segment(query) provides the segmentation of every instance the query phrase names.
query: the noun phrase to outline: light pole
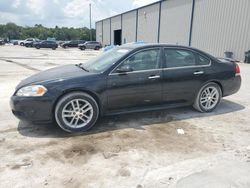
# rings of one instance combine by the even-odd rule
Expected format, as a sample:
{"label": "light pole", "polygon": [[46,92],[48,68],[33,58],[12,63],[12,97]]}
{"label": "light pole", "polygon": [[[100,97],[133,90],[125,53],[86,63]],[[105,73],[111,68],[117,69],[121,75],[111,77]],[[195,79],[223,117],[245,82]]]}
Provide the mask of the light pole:
{"label": "light pole", "polygon": [[91,29],[92,31],[91,20],[91,15],[92,17],[91,12],[91,3],[89,4],[89,8],[90,16],[89,14],[90,18],[90,41],[92,41],[92,32]]}

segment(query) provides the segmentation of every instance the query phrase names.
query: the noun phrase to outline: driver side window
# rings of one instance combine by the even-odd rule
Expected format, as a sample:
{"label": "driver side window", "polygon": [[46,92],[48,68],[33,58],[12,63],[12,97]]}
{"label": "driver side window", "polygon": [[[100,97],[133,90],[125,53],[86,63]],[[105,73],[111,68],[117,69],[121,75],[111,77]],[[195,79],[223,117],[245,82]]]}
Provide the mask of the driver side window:
{"label": "driver side window", "polygon": [[160,56],[160,49],[152,49],[148,50],[145,50],[137,53],[133,55],[123,62],[117,69],[118,71],[121,67],[128,66],[130,67],[132,71],[140,71],[153,69],[157,69],[159,68]]}

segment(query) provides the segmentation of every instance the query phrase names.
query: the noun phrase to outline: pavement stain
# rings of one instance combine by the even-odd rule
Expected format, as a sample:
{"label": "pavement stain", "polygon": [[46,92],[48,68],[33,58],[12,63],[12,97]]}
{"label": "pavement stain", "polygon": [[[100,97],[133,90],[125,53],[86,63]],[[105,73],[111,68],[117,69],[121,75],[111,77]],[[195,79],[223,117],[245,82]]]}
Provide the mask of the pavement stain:
{"label": "pavement stain", "polygon": [[[98,129],[93,131],[98,133],[85,133],[81,135],[71,137],[61,138],[57,141],[53,140],[43,143],[36,140],[34,144],[23,145],[21,139],[20,142],[21,146],[16,146],[10,151],[15,155],[25,155],[32,152],[32,155],[36,154],[41,163],[44,164],[51,160],[61,163],[84,164],[95,155],[101,155],[104,159],[109,160],[119,156],[121,152],[127,152],[134,149],[142,149],[153,153],[172,152],[181,153],[185,154],[198,151],[201,152],[208,152],[214,149],[213,147],[209,146],[203,141],[207,141],[207,138],[212,139],[214,138],[212,136],[200,131],[193,125],[185,121],[169,121],[171,122],[142,126],[141,129],[132,128],[112,130],[106,132],[98,131]],[[177,130],[179,127],[186,131],[184,135],[178,135]],[[125,123],[120,121],[116,126],[123,126],[119,123]],[[46,153],[42,152],[46,147]],[[7,145],[4,147],[8,147],[8,143]],[[19,169],[18,167],[13,169]]]}

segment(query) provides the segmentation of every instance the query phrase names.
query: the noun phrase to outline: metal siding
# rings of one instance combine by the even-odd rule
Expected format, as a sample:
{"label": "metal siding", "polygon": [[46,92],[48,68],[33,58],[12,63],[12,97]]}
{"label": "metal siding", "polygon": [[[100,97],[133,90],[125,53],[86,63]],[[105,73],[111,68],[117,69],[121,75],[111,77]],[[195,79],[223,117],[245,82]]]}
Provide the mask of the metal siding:
{"label": "metal siding", "polygon": [[132,11],[134,12],[130,12],[123,14],[122,19],[123,28],[122,29],[122,42],[123,44],[125,40],[126,42],[127,43],[134,42],[136,37],[136,11]]}
{"label": "metal siding", "polygon": [[114,44],[114,30],[117,30],[121,29],[121,15],[114,17],[111,18],[111,44]]}
{"label": "metal siding", "polygon": [[142,8],[138,10],[138,33],[137,40],[139,41],[141,40],[145,42],[153,42],[153,43],[157,42],[158,36],[159,10],[159,3],[143,8]]}
{"label": "metal siding", "polygon": [[234,54],[234,58],[240,60],[244,60],[244,52],[250,49],[250,0],[242,0],[238,1],[234,0],[196,0],[194,12],[194,17],[192,38],[191,45],[198,48],[208,52],[215,56],[224,56],[224,51],[232,51]]}
{"label": "metal siding", "polygon": [[101,44],[102,42],[102,20],[101,22],[97,22],[96,25],[96,41],[100,42]]}
{"label": "metal siding", "polygon": [[188,45],[189,43],[189,36],[190,26],[192,7],[192,0],[167,0],[169,1],[164,1],[162,2],[161,15],[161,23],[160,38],[160,42],[164,43],[175,44],[184,45]]}
{"label": "metal siding", "polygon": [[107,20],[103,20],[103,46],[108,45],[110,45],[110,19],[105,19]]}

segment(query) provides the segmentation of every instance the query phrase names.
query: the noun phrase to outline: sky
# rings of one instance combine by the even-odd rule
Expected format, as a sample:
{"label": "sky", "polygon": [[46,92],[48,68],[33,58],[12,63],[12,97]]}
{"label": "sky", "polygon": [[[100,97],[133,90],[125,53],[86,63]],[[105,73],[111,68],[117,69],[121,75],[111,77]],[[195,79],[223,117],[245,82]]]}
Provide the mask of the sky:
{"label": "sky", "polygon": [[41,24],[47,27],[55,27],[56,25],[60,27],[64,26],[67,27],[89,27],[89,5],[91,2],[92,8],[92,27],[95,27],[95,22],[102,19],[136,8],[142,6],[152,3],[159,0],[0,0],[0,24],[4,24],[8,22],[13,22],[18,25],[27,26],[33,26],[36,24]]}

